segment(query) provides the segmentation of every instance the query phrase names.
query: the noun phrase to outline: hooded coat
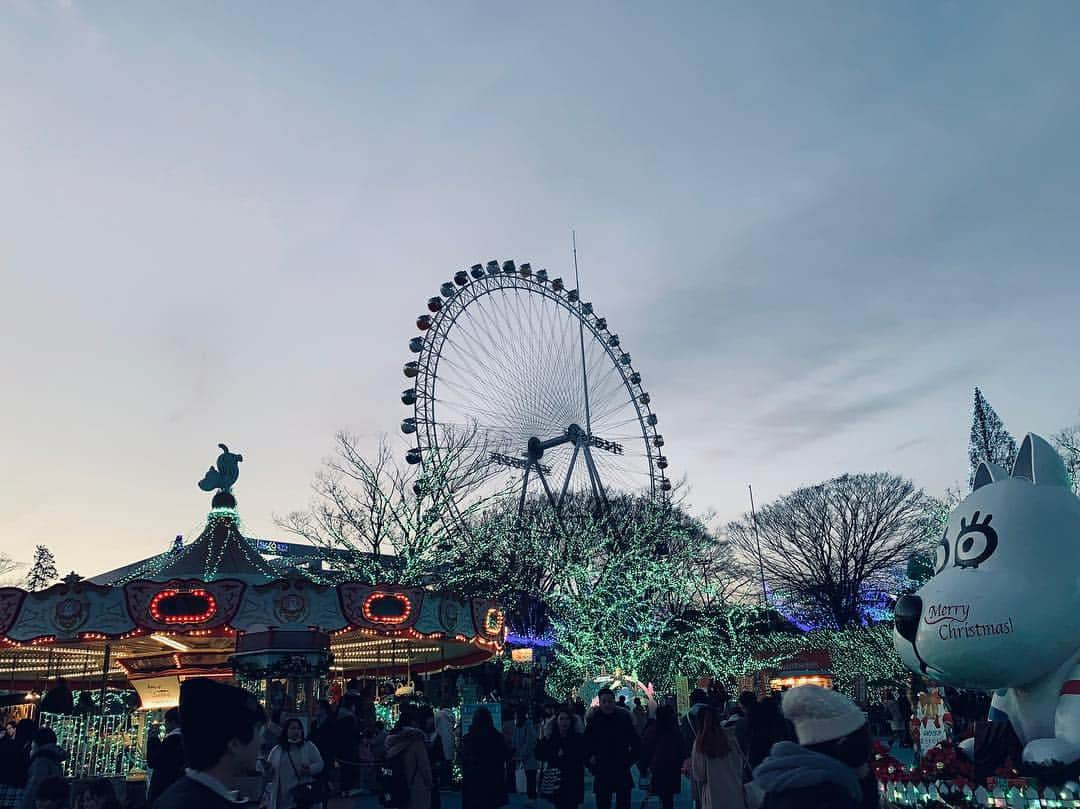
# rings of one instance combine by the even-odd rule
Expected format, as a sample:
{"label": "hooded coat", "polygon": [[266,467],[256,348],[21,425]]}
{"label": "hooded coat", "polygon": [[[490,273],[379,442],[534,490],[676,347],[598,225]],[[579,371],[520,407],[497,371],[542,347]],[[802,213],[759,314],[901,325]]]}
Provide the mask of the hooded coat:
{"label": "hooded coat", "polygon": [[49,743],[40,746],[34,745],[31,751],[26,786],[23,791],[16,809],[35,809],[35,798],[38,787],[46,778],[63,776],[62,762],[67,758],[67,753],[55,743]]}
{"label": "hooded coat", "polygon": [[838,760],[788,741],[782,741],[774,745],[769,755],[754,771],[754,786],[765,794],[764,809],[806,809],[811,806],[817,809],[870,809],[878,806],[876,789],[867,791],[851,767]]}
{"label": "hooded coat", "polygon": [[434,784],[424,733],[418,728],[406,726],[392,731],[386,738],[386,758],[401,763],[403,773],[410,795],[408,806],[398,809],[431,809],[431,794]]}

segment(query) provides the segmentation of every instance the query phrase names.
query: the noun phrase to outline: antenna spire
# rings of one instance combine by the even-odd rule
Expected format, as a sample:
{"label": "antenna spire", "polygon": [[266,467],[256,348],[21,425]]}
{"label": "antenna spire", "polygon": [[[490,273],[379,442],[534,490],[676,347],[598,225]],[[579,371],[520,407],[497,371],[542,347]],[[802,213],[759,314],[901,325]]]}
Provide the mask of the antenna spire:
{"label": "antenna spire", "polygon": [[[579,338],[583,380],[586,423],[586,435],[591,437],[591,415],[589,395],[589,389],[584,342],[584,330],[583,321],[579,315]],[[572,248],[575,278],[575,285],[578,291],[578,304],[579,308],[583,306],[581,295],[576,242],[576,230],[572,229]]]}

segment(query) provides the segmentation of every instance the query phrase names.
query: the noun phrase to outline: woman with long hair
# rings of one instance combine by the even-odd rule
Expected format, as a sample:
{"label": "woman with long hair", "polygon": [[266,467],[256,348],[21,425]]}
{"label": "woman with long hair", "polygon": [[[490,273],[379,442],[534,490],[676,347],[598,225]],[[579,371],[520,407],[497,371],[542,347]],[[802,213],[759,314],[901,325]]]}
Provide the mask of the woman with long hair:
{"label": "woman with long hair", "polygon": [[268,809],[291,809],[300,805],[295,794],[297,787],[302,784],[314,783],[324,767],[324,762],[316,745],[306,739],[303,724],[298,718],[292,717],[285,722],[279,744],[270,751],[268,761],[273,773],[270,788]]}
{"label": "woman with long hair", "polygon": [[743,755],[738,745],[733,732],[723,727],[719,715],[711,709],[703,713],[701,729],[695,738],[691,758],[691,773],[695,782],[700,785],[702,809],[741,809],[745,806],[743,782]]}
{"label": "woman with long hair", "polygon": [[103,778],[95,778],[80,784],[77,788],[77,795],[74,802],[74,809],[120,809],[120,805],[112,785],[109,781]]}
{"label": "woman with long hair", "polygon": [[501,777],[507,762],[511,757],[509,747],[502,733],[495,729],[492,717],[488,709],[481,707],[474,713],[471,726],[463,739],[460,759],[462,774],[462,809],[495,809],[505,805],[508,801],[505,779]]}
{"label": "woman with long hair", "polygon": [[537,745],[536,753],[538,758],[546,764],[546,769],[542,771],[540,783],[541,796],[553,803],[556,809],[577,809],[584,801],[584,784],[585,750],[582,724],[580,718],[576,716],[572,708],[564,707],[557,711],[553,720],[545,725],[543,737]]}

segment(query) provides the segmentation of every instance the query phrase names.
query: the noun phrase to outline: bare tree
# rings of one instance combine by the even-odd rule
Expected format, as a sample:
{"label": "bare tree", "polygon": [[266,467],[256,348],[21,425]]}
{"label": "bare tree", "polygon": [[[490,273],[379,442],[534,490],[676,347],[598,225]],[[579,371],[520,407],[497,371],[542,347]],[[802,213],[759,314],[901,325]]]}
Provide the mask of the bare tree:
{"label": "bare tree", "polygon": [[403,585],[436,583],[438,573],[463,526],[502,494],[496,486],[487,486],[492,476],[486,447],[474,428],[447,436],[436,457],[423,466],[398,464],[385,436],[381,436],[373,453],[365,453],[356,435],[340,431],[336,437],[335,454],[326,459],[313,484],[314,495],[309,509],[274,519],[280,527],[320,548],[337,551],[338,566],[349,576],[369,582],[390,578]]}
{"label": "bare tree", "polygon": [[1060,430],[1051,437],[1051,442],[1064,461],[1074,493],[1080,494],[1080,425],[1073,425]]}
{"label": "bare tree", "polygon": [[801,488],[758,510],[756,531],[751,514],[727,526],[727,535],[746,564],[754,570],[762,570],[772,594],[797,617],[836,628],[862,624],[864,611],[881,591],[890,593],[910,557],[925,544],[938,521],[940,505],[904,478],[884,473],[840,476],[811,487]]}
{"label": "bare tree", "polygon": [[9,576],[24,566],[5,553],[0,552],[0,585],[7,584],[16,586],[22,583],[22,577]]}

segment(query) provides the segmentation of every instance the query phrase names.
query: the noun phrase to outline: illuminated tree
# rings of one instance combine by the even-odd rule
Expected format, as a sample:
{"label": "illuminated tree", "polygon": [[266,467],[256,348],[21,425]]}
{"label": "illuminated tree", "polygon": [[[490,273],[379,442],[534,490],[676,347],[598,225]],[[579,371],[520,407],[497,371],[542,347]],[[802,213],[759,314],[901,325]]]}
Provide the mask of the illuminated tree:
{"label": "illuminated tree", "polygon": [[975,474],[980,463],[986,461],[994,463],[1007,470],[1011,469],[1017,450],[1016,442],[1006,429],[1001,419],[990,405],[977,386],[974,392],[973,415],[969,441],[969,487],[973,486]]}
{"label": "illuminated tree", "polygon": [[35,555],[26,579],[25,588],[30,591],[37,591],[45,589],[57,580],[58,574],[54,556],[46,546],[38,545],[35,549]]}
{"label": "illuminated tree", "polygon": [[716,602],[717,594],[710,580],[701,575],[702,558],[715,557],[717,541],[701,523],[676,506],[639,499],[635,504],[636,514],[617,535],[596,522],[591,529],[593,553],[568,565],[562,585],[549,596],[560,680],[581,682],[603,671],[622,670],[666,689],[672,685],[674,674],[687,671],[686,665],[698,665],[688,658],[691,650],[707,647],[713,636],[711,611],[702,607],[708,601]]}

